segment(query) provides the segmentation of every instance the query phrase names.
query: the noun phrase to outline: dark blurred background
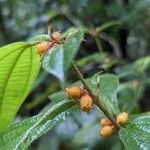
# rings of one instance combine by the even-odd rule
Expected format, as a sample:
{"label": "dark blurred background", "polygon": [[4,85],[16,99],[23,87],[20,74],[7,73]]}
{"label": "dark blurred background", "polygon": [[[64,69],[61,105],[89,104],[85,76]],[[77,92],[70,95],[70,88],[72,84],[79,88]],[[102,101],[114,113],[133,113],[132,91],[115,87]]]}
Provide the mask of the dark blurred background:
{"label": "dark blurred background", "polygon": [[[125,92],[118,94],[119,98],[125,107],[129,107],[133,103],[133,108],[132,112],[142,112],[150,110],[150,102],[149,98],[150,88],[150,81],[149,77],[150,73],[149,59],[144,59],[139,63],[133,63],[142,58],[144,58],[150,54],[150,0],[0,0],[0,46],[13,42],[20,41],[30,41],[35,36],[40,34],[47,33],[48,26],[52,26],[57,30],[62,32],[71,27],[85,27],[92,29],[111,21],[117,21],[121,24],[110,27],[100,33],[99,38],[103,52],[100,58],[96,56],[99,53],[95,39],[89,34],[85,34],[84,41],[81,46],[76,58],[78,64],[85,77],[88,77],[100,70],[117,74],[120,78],[120,82],[124,85],[125,83],[133,85],[131,89],[127,89]],[[119,139],[113,138],[106,142],[102,142],[99,137],[97,132],[97,119],[100,115],[96,115],[97,110],[94,110],[89,114],[78,112],[72,117],[63,122],[50,132],[32,144],[30,149],[47,150],[51,150],[86,149],[101,149],[99,148],[114,150],[120,149],[120,145],[116,142]],[[38,114],[45,106],[52,102],[47,96],[60,90],[61,90],[58,80],[53,76],[47,73],[41,69],[40,74],[30,94],[21,108],[18,113],[16,120],[18,120]],[[68,76],[68,80],[66,86],[76,81],[76,78],[71,71]],[[143,72],[138,72],[140,65]],[[134,99],[137,101],[133,102],[129,101]],[[127,106],[126,103],[130,103]]]}

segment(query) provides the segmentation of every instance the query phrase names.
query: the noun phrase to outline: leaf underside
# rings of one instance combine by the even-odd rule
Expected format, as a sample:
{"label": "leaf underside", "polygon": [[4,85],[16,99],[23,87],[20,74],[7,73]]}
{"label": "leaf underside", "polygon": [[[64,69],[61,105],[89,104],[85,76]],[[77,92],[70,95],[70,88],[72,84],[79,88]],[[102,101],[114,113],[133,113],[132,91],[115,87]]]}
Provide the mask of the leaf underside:
{"label": "leaf underside", "polygon": [[71,34],[65,41],[65,44],[61,45],[58,45],[50,49],[46,55],[44,56],[42,65],[45,70],[58,78],[60,82],[62,87],[64,87],[65,82],[66,74],[71,63],[79,48],[81,41],[83,37],[83,32],[80,30],[74,30]]}
{"label": "leaf underside", "polygon": [[64,100],[62,101],[45,112],[33,117],[17,123],[11,126],[4,131],[0,134],[0,149],[2,150],[11,149],[15,150],[22,149],[26,149],[31,143],[42,135],[46,133],[51,129],[57,124],[61,121],[66,119],[71,113],[77,110],[77,106],[75,102],[73,101]]}

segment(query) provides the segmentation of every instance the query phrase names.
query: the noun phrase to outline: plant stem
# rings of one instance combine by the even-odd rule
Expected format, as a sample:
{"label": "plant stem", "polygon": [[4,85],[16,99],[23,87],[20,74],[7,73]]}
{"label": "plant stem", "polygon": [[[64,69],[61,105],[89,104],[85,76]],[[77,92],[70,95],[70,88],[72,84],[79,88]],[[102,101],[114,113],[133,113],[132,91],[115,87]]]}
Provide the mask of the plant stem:
{"label": "plant stem", "polygon": [[99,40],[97,35],[94,36],[97,46],[98,49],[101,55],[102,51],[103,53],[103,50],[101,46],[100,40]]}
{"label": "plant stem", "polygon": [[92,91],[85,80],[82,74],[74,62],[72,62],[72,66],[79,79],[82,83],[93,100],[96,105],[100,108],[100,111],[101,109],[106,116],[112,123],[115,127],[116,129],[120,129],[120,127],[114,118],[104,106],[100,101],[98,96],[92,92]]}
{"label": "plant stem", "polygon": [[96,33],[98,33],[102,31],[103,31],[103,30],[115,25],[120,25],[120,22],[116,21],[112,21],[108,22],[96,28]]}

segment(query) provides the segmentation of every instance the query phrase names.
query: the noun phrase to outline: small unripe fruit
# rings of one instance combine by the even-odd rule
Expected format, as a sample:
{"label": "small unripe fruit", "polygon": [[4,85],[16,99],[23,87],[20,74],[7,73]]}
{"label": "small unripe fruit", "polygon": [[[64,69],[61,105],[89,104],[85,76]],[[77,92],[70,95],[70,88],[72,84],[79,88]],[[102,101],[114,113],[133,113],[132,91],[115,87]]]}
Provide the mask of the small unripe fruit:
{"label": "small unripe fruit", "polygon": [[82,96],[80,100],[80,107],[82,111],[84,111],[89,112],[91,109],[93,105],[93,102],[91,98],[88,94],[86,94]]}
{"label": "small unripe fruit", "polygon": [[100,124],[102,127],[107,126],[112,126],[112,124],[110,120],[106,118],[101,118],[100,123]]}
{"label": "small unripe fruit", "polygon": [[111,134],[112,136],[113,130],[113,126],[107,126],[103,127],[100,131],[100,135],[102,138],[106,138],[110,136]]}
{"label": "small unripe fruit", "polygon": [[78,86],[71,86],[73,87],[69,87],[65,89],[66,94],[67,94],[70,99],[80,99],[82,94],[81,88]]}
{"label": "small unripe fruit", "polygon": [[61,34],[58,32],[53,32],[51,35],[52,40],[57,41],[59,41],[61,38]]}
{"label": "small unripe fruit", "polygon": [[38,51],[36,51],[40,54],[45,54],[49,48],[50,47],[50,43],[48,42],[42,42],[44,43],[40,43],[36,45]]}
{"label": "small unripe fruit", "polygon": [[118,124],[123,125],[128,121],[128,113],[124,112],[120,114],[119,114],[116,119],[116,120]]}

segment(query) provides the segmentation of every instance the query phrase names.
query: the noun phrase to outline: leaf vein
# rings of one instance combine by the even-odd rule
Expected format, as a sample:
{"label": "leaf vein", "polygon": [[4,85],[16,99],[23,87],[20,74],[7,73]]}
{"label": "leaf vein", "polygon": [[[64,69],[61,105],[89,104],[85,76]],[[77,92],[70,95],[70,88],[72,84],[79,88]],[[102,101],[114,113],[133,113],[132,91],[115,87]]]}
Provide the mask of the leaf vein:
{"label": "leaf vein", "polygon": [[9,81],[13,71],[16,65],[19,58],[23,53],[26,49],[26,46],[18,55],[16,58],[15,62],[14,62],[13,66],[9,72],[7,79],[4,85],[4,88],[3,89],[1,98],[0,103],[0,117],[2,112],[1,113],[2,110],[3,100],[7,86],[7,85]]}

